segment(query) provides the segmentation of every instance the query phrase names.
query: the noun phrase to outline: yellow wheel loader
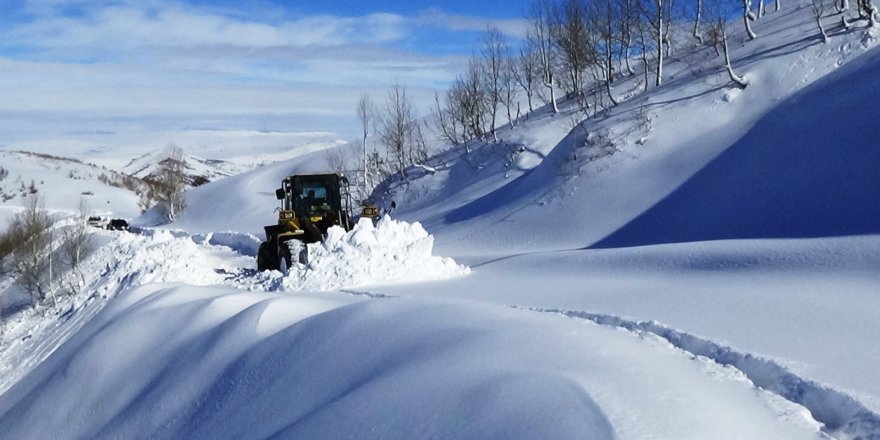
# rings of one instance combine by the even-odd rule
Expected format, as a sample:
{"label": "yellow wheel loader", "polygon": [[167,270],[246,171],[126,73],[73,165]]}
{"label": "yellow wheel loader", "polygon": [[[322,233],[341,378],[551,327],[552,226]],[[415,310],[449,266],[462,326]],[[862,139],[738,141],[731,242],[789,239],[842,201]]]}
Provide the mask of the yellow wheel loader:
{"label": "yellow wheel loader", "polygon": [[266,239],[259,247],[257,258],[258,271],[272,269],[286,271],[296,258],[297,262],[307,264],[308,260],[307,244],[323,241],[329,228],[335,225],[350,231],[353,222],[349,216],[351,209],[351,198],[348,179],[339,174],[291,175],[283,179],[281,187],[276,190],[276,198],[281,201],[277,224],[264,227]]}

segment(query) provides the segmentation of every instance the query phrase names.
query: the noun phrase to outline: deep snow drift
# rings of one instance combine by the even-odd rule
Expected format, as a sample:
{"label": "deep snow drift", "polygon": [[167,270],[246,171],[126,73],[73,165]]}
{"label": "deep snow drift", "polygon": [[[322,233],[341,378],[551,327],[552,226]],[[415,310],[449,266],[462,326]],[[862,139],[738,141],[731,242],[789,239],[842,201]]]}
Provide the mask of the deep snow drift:
{"label": "deep snow drift", "polygon": [[430,438],[583,438],[674,438],[757,439],[820,438],[818,428],[805,411],[771,394],[757,390],[736,371],[675,350],[662,340],[634,335],[559,316],[550,316],[486,305],[405,299],[370,300],[343,307],[337,298],[289,297],[217,289],[155,285],[132,290],[121,296],[55,354],[0,399],[0,431],[12,438],[114,438],[136,436],[168,438],[355,438],[395,439]]}

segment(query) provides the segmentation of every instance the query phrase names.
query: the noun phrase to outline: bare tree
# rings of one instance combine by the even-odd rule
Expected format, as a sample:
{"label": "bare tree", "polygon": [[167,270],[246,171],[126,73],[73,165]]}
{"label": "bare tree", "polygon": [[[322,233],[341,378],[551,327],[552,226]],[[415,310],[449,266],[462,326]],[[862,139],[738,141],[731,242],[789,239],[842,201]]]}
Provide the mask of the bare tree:
{"label": "bare tree", "polygon": [[666,25],[663,34],[662,40],[665,52],[665,58],[671,58],[674,47],[672,43],[672,33],[673,25],[677,22],[676,7],[677,5],[676,0],[664,0],[664,6],[666,10],[664,14],[666,17]]}
{"label": "bare tree", "polygon": [[367,147],[367,141],[370,129],[373,124],[373,117],[375,110],[369,95],[365,94],[359,98],[356,111],[362,128],[363,166],[363,192],[365,195],[369,194],[368,170]]}
{"label": "bare tree", "polygon": [[662,85],[664,58],[664,46],[665,42],[667,21],[666,14],[666,0],[653,0],[652,8],[644,8],[651,14],[648,23],[650,23],[653,31],[654,42],[656,53],[655,85],[658,87]]}
{"label": "bare tree", "polygon": [[453,85],[452,102],[459,108],[466,135],[470,138],[482,138],[487,130],[485,126],[489,111],[488,106],[489,98],[484,86],[483,64],[472,58],[464,75],[456,79]]}
{"label": "bare tree", "polygon": [[703,44],[703,37],[700,31],[700,22],[702,14],[703,0],[696,0],[696,5],[693,35],[698,42],[698,43]]}
{"label": "bare tree", "polygon": [[721,43],[722,39],[720,29],[720,27],[713,20],[706,28],[706,33],[708,38],[708,42],[713,48],[716,53],[716,56],[720,57],[724,54],[721,49]]}
{"label": "bare tree", "polygon": [[729,55],[729,49],[726,34],[725,25],[723,20],[719,20],[718,25],[720,28],[720,34],[722,39],[722,43],[725,61],[725,65],[730,78],[739,88],[744,89],[746,88],[748,84],[743,78],[735,73],[732,67]]}
{"label": "bare tree", "polygon": [[168,144],[163,153],[164,158],[159,164],[159,173],[156,180],[157,186],[157,196],[164,210],[168,220],[173,221],[179,213],[185,209],[185,203],[184,194],[186,186],[185,162],[183,150],[179,146],[172,144]]}
{"label": "bare tree", "polygon": [[751,0],[743,0],[743,19],[747,34],[750,40],[754,40],[757,36],[754,32],[751,27],[751,21],[757,20],[755,15],[751,9]]}
{"label": "bare tree", "polygon": [[514,115],[513,109],[518,107],[517,78],[516,80],[517,72],[516,59],[511,56],[509,51],[505,51],[505,57],[503,61],[501,76],[502,94],[502,102],[505,107],[508,121],[512,126],[516,126],[517,120],[519,114]]}
{"label": "bare tree", "polygon": [[869,27],[876,27],[876,14],[877,12],[871,1],[872,0],[858,0],[858,4],[860,13],[860,18],[869,20]]}
{"label": "bare tree", "polygon": [[591,36],[588,27],[586,5],[580,0],[562,0],[561,4],[555,8],[550,16],[551,22],[550,32],[554,47],[560,53],[561,63],[565,67],[566,77],[563,85],[570,96],[578,98],[584,94],[584,74],[590,66],[596,64],[595,49],[595,44],[590,40]]}
{"label": "bare tree", "polygon": [[651,8],[647,0],[637,2],[636,25],[638,39],[637,40],[637,47],[641,56],[641,60],[643,65],[644,89],[648,89],[650,71],[651,63],[649,59],[649,55],[652,51],[652,40],[649,36],[649,32],[651,25],[650,12]]}
{"label": "bare tree", "polygon": [[22,230],[15,221],[9,223],[6,230],[0,235],[0,275],[6,274],[8,271],[5,263],[7,262],[6,257],[12,254],[15,250],[23,241]]}
{"label": "bare tree", "polygon": [[422,124],[415,122],[415,126],[412,135],[412,147],[411,160],[414,165],[423,164],[427,162],[429,153],[427,143],[422,130]]}
{"label": "bare tree", "polygon": [[383,156],[375,149],[373,149],[368,156],[368,167],[370,171],[372,181],[380,182],[388,178],[393,172],[393,168]]}
{"label": "bare tree", "polygon": [[540,57],[532,39],[526,39],[520,49],[516,65],[516,74],[515,79],[526,95],[529,113],[533,112],[533,105],[532,98],[535,92],[535,85],[540,79]]}
{"label": "bare tree", "polygon": [[75,293],[84,285],[85,279],[80,266],[83,259],[88,253],[92,251],[94,246],[87,222],[88,214],[88,209],[85,201],[80,201],[79,209],[73,220],[73,224],[65,228],[62,233],[63,244],[62,245],[62,254],[75,279],[70,285],[71,291]]}
{"label": "bare tree", "polygon": [[47,232],[51,226],[51,220],[43,207],[40,197],[35,195],[30,197],[24,211],[15,216],[12,223],[12,228],[17,230],[13,233],[20,240],[13,254],[14,268],[18,275],[18,281],[31,297],[34,304],[40,303],[49,291],[47,272],[49,266],[51,247],[51,236]]}
{"label": "bare tree", "polygon": [[826,7],[826,0],[812,0],[811,3],[813,15],[815,19],[820,35],[824,44],[830,40],[822,25],[821,19],[825,11]]}
{"label": "bare tree", "polygon": [[597,57],[601,56],[602,77],[605,87],[607,95],[613,106],[617,105],[617,101],[614,97],[611,88],[614,77],[613,64],[613,55],[618,38],[615,32],[615,22],[619,17],[619,12],[616,8],[616,3],[609,0],[601,2],[596,2],[592,3],[593,7],[590,14],[593,19],[590,28],[592,32],[598,35]]}
{"label": "bare tree", "polygon": [[461,108],[454,103],[455,97],[455,84],[445,92],[445,98],[442,103],[439,92],[435,91],[434,96],[434,105],[431,110],[430,119],[436,132],[442,140],[454,146],[461,145],[464,141],[464,119],[461,115]]}
{"label": "bare tree", "polygon": [[392,157],[398,171],[402,177],[406,177],[406,168],[412,164],[412,156],[414,137],[414,131],[416,127],[416,123],[413,112],[412,104],[404,86],[394,83],[388,93],[384,117],[382,121],[379,134],[389,153]]}
{"label": "bare tree", "polygon": [[636,75],[631,65],[631,51],[633,44],[635,23],[638,19],[637,14],[637,9],[635,5],[637,0],[616,0],[616,6],[620,11],[620,16],[618,22],[619,30],[618,35],[620,46],[620,56],[624,59],[627,71],[629,76]]}
{"label": "bare tree", "polygon": [[734,0],[715,0],[712,10],[712,14],[715,21],[714,29],[709,35],[714,39],[713,44],[722,46],[725,67],[732,82],[738,87],[743,89],[747,87],[748,83],[740,76],[735,73],[730,60],[726,29],[726,18],[732,16],[734,7]]}
{"label": "bare tree", "polygon": [[556,85],[554,73],[554,63],[555,59],[552,47],[551,25],[550,20],[551,5],[548,0],[535,0],[532,6],[531,26],[531,30],[528,38],[532,40],[532,44],[537,47],[541,62],[542,83],[548,89],[550,102],[552,105],[554,115],[559,112],[555,95],[555,89]]}
{"label": "bare tree", "polygon": [[503,34],[497,28],[491,27],[485,30],[482,53],[482,60],[484,64],[483,73],[483,77],[484,89],[486,93],[487,102],[490,118],[490,132],[497,142],[496,128],[498,107],[503,101],[503,74],[505,61],[509,56],[509,51],[508,44]]}

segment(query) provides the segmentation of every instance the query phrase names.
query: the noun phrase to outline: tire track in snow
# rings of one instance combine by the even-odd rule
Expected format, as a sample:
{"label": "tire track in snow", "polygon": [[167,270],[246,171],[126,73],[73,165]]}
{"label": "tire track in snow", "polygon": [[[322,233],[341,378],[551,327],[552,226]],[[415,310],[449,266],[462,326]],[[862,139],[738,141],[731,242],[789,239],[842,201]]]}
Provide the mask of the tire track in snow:
{"label": "tire track in snow", "polygon": [[[880,440],[880,416],[867,408],[853,397],[815,381],[803,378],[771,360],[740,351],[694,335],[667,327],[655,321],[632,321],[613,315],[574,310],[536,308],[508,305],[513,308],[532,312],[562,315],[571,318],[587,320],[599,325],[624,329],[637,334],[652,334],[665,340],[675,347],[692,355],[707,358],[718,364],[735,368],[743,373],[754,385],[807,409],[813,418],[824,425],[823,432],[831,437],[856,440]],[[346,289],[342,293],[374,299],[396,298],[396,296],[367,291]]]}
{"label": "tire track in snow", "polygon": [[663,338],[675,347],[692,354],[710,359],[719,364],[738,369],[756,386],[780,396],[809,410],[813,417],[824,425],[823,431],[828,435],[843,439],[880,440],[880,416],[867,408],[853,397],[815,381],[800,377],[772,360],[739,351],[712,341],[664,326],[654,321],[632,321],[617,316],[583,311],[511,306],[518,309],[544,313],[560,314],[572,318],[587,320],[603,326],[621,328],[637,334],[648,333]]}
{"label": "tire track in snow", "polygon": [[399,296],[391,295],[387,295],[379,293],[375,293],[366,291],[362,291],[347,289],[343,289],[338,292],[349,294],[349,295],[356,296],[366,297],[370,299],[385,299],[396,298]]}

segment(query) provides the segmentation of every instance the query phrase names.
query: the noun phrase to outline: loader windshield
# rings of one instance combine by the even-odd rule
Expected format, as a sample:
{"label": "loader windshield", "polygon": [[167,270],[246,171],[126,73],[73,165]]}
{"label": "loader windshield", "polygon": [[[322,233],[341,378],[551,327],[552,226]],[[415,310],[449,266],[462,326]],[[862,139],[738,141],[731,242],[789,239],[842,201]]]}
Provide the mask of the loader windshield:
{"label": "loader windshield", "polygon": [[318,176],[298,176],[292,183],[291,194],[293,210],[302,215],[314,215],[340,211],[341,205],[340,200],[339,181],[337,175],[322,175]]}

